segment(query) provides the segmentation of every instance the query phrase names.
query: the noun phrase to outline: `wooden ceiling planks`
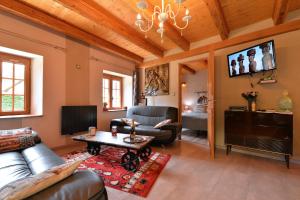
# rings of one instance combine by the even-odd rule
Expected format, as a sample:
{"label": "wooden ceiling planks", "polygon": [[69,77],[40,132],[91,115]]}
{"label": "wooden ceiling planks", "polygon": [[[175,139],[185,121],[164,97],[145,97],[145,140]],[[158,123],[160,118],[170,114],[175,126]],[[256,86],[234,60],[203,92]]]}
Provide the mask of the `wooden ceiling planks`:
{"label": "wooden ceiling planks", "polygon": [[45,11],[50,14],[55,16],[72,24],[75,26],[79,27],[86,31],[94,34],[97,36],[104,38],[108,41],[129,51],[137,54],[142,57],[147,57],[150,53],[144,49],[130,42],[126,39],[120,36],[116,33],[102,25],[97,24],[90,20],[71,10],[58,3],[53,0],[22,0],[25,2],[33,6]]}
{"label": "wooden ceiling planks", "polygon": [[[165,37],[168,38],[179,47],[184,50],[189,50],[190,46],[190,42],[183,36],[181,34],[179,30],[175,27],[174,27],[172,22],[168,21],[165,24],[164,29],[165,27]],[[147,19],[151,19],[153,13],[154,7],[154,5],[150,2],[148,2],[148,8],[144,10],[138,9],[135,1],[127,1],[129,2],[125,2],[135,11],[135,14],[139,13]],[[159,24],[157,20],[154,23],[155,28],[153,29],[156,30],[157,30]],[[134,21],[134,19],[131,20]],[[156,35],[158,34],[156,33],[155,33]]]}
{"label": "wooden ceiling planks", "polygon": [[[143,58],[152,56],[154,52],[149,52],[150,50],[129,38],[121,37],[121,34],[108,28],[106,22],[89,18],[74,11],[56,2],[58,0],[18,0],[19,2],[23,1],[48,13],[77,27],[93,35],[104,39],[109,42]],[[224,17],[228,27],[228,32],[254,23],[266,19],[272,18],[274,9],[274,0],[212,0],[220,3],[220,8],[223,12]],[[185,0],[182,8],[189,7],[192,18],[188,28],[183,31],[183,37],[189,42],[195,42],[220,34],[223,39],[226,38],[227,33],[225,26],[216,23],[216,19],[211,16],[211,9],[206,4],[209,0]],[[91,1],[95,2],[107,10],[113,15],[120,19],[132,29],[138,32],[138,28],[134,25],[137,12],[136,4],[137,0],[79,0],[82,1]],[[187,50],[186,44],[178,36],[179,31],[177,35],[170,36],[168,31],[165,35],[162,44],[160,36],[154,29],[147,33],[147,41],[163,51],[180,47],[184,50]],[[300,0],[290,0],[289,12],[300,8]],[[184,8],[177,17],[179,25],[182,25],[181,19],[184,15]],[[152,4],[160,6],[162,0],[146,0]],[[176,11],[177,7],[172,0],[170,1]],[[188,55],[192,51],[188,51],[183,55]],[[277,0],[280,1],[287,1],[285,0]],[[178,40],[175,39],[177,36]]]}
{"label": "wooden ceiling planks", "polygon": [[289,11],[289,7],[291,0],[275,0],[274,6],[273,17],[274,24],[277,25],[283,23]]}
{"label": "wooden ceiling planks", "polygon": [[231,30],[238,29],[243,27],[257,22],[263,20],[267,19],[272,17],[273,12],[274,0],[250,0],[252,1],[246,0],[222,0],[220,1],[229,29]]}
{"label": "wooden ceiling planks", "polygon": [[41,25],[47,26],[52,29],[63,33],[68,36],[81,40],[89,44],[106,50],[114,53],[129,60],[139,63],[143,62],[143,58],[133,53],[128,51],[105,40],[92,34],[87,32],[53,16],[28,4],[20,1],[14,0],[0,0],[0,8],[10,13],[23,17]]}
{"label": "wooden ceiling planks", "polygon": [[[136,16],[137,14],[136,7],[132,7],[132,4],[135,4],[136,1],[130,0],[129,2],[126,0],[120,0],[116,1],[112,0],[93,0],[103,7],[108,10],[114,15],[126,22],[128,25],[141,33],[135,25]],[[158,30],[153,28],[153,29],[146,33],[146,39],[149,41],[154,43],[154,44],[159,46],[165,50],[168,50],[173,49],[177,47],[177,45],[167,37],[163,37],[163,44],[161,41],[160,35],[155,31]],[[143,33],[143,34],[145,38],[145,34]]]}
{"label": "wooden ceiling planks", "polygon": [[230,30],[229,30],[221,5],[219,0],[204,0],[210,12],[212,18],[216,27],[218,30],[220,36],[223,40],[228,38]]}
{"label": "wooden ceiling planks", "polygon": [[163,51],[160,47],[153,44],[145,39],[138,31],[131,27],[125,22],[111,13],[111,12],[104,8],[96,2],[92,0],[75,0],[77,1],[69,0],[55,0],[71,10],[93,21],[94,23],[102,25],[112,30],[121,36],[127,39],[138,46],[143,48],[151,53],[156,56],[161,57],[163,56]]}

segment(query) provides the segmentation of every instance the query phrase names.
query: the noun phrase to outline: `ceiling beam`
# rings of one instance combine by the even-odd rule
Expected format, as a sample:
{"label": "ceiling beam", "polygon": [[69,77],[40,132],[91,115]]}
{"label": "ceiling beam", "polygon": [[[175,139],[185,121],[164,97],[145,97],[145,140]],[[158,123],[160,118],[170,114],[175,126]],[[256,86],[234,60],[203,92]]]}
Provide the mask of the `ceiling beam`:
{"label": "ceiling beam", "polygon": [[127,50],[122,48],[99,37],[85,31],[76,27],[45,12],[33,7],[27,3],[23,3],[17,0],[0,0],[0,9],[13,14],[23,17],[32,21],[36,23],[47,27],[62,33],[73,38],[78,39],[87,43],[91,45],[108,51],[118,55],[129,60],[133,61],[137,63],[143,63],[143,58]]}
{"label": "ceiling beam", "polygon": [[224,40],[228,38],[230,30],[229,30],[222,7],[219,0],[203,0],[207,6],[208,8],[213,21],[219,33],[219,34],[223,41]]}
{"label": "ceiling beam", "polygon": [[196,74],[196,70],[192,69],[192,68],[184,64],[182,64],[182,69],[183,69],[193,74]]}
{"label": "ceiling beam", "polygon": [[132,43],[158,57],[163,57],[164,51],[161,47],[157,46],[144,38],[144,36],[136,30],[128,25],[128,24],[117,17],[93,0],[55,0],[63,5],[68,8],[91,20],[95,23],[99,25],[103,25],[108,28],[115,32],[126,39]]}
{"label": "ceiling beam", "polygon": [[[164,35],[169,39],[174,42],[177,46],[186,51],[190,49],[190,42],[185,38],[181,34],[169,21],[166,21],[164,25],[165,30]],[[152,16],[154,8],[153,3],[152,5],[150,1],[148,1],[148,8],[144,10],[144,13],[147,18],[151,20]],[[136,1],[129,1],[125,3],[129,5],[137,12],[140,12],[141,10],[137,8],[136,3]],[[158,28],[159,24],[158,20],[155,20],[154,22],[156,27]]]}
{"label": "ceiling beam", "polygon": [[177,60],[176,61],[184,59],[190,57],[199,55],[213,51],[230,47],[248,42],[251,42],[257,40],[262,39],[273,36],[286,33],[288,32],[295,31],[300,29],[300,20],[295,20],[293,21],[278,25],[258,31],[257,31],[239,36],[234,37],[223,41],[217,42],[207,45],[193,49],[188,51],[175,54],[159,59],[146,62],[145,62],[138,67],[147,67],[159,65],[167,63],[173,61]]}
{"label": "ceiling beam", "polygon": [[291,1],[289,0],[275,0],[274,4],[273,19],[275,25],[277,25],[283,23],[289,11],[289,5]]}

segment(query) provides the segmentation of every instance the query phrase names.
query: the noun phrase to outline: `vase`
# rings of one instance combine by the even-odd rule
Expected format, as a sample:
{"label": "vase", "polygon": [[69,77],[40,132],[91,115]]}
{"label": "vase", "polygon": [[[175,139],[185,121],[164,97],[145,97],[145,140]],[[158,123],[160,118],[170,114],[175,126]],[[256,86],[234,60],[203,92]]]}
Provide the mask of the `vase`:
{"label": "vase", "polygon": [[256,110],[256,101],[254,100],[248,100],[248,111],[251,112],[255,112]]}
{"label": "vase", "polygon": [[279,101],[279,106],[278,104],[280,111],[291,112],[293,105],[293,103],[291,99],[288,95],[288,92],[286,91],[284,91],[282,95],[282,96]]}

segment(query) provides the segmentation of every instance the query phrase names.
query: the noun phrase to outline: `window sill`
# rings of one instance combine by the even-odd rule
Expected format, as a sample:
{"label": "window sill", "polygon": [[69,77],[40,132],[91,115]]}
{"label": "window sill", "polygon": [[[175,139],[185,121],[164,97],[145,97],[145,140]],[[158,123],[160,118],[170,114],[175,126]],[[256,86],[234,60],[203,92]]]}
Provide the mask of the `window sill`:
{"label": "window sill", "polygon": [[41,117],[44,115],[37,115],[31,114],[28,114],[24,115],[8,115],[0,116],[0,119],[9,119],[24,118],[28,118],[37,117]]}
{"label": "window sill", "polygon": [[106,110],[102,112],[118,112],[127,111],[127,109],[115,109],[113,110]]}

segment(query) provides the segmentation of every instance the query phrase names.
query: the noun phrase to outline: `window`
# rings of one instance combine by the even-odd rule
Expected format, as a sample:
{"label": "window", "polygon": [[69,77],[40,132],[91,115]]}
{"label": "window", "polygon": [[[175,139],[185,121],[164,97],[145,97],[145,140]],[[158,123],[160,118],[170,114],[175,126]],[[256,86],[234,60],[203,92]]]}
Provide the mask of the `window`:
{"label": "window", "polygon": [[0,115],[9,115],[28,114],[30,111],[30,96],[29,92],[30,88],[30,59],[23,57],[17,56],[10,54],[0,53],[0,85],[1,98],[0,99]]}
{"label": "window", "polygon": [[107,74],[104,74],[103,77],[103,105],[105,111],[107,109],[110,110],[122,109],[123,107],[123,91],[122,87],[123,83],[123,78],[121,77],[111,75]]}

